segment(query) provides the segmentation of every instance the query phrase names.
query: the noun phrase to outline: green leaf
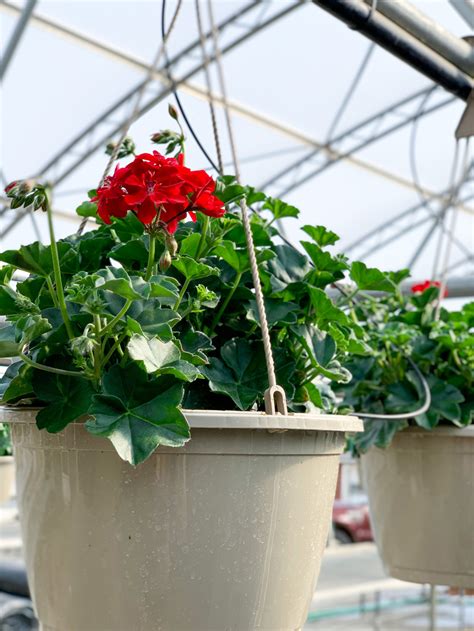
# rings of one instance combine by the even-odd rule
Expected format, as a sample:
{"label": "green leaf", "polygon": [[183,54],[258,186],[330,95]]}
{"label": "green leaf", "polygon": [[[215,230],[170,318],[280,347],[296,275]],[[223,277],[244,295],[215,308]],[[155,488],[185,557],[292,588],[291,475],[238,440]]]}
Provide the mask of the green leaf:
{"label": "green leaf", "polygon": [[96,230],[87,233],[81,237],[78,243],[78,249],[80,257],[80,270],[92,273],[103,267],[109,262],[109,255],[114,243],[109,233],[103,234]]}
{"label": "green leaf", "polygon": [[201,240],[201,234],[197,233],[192,233],[182,240],[179,245],[179,252],[181,256],[188,256],[194,259],[197,257],[197,253]]}
{"label": "green leaf", "polygon": [[10,319],[15,319],[23,314],[34,313],[38,313],[39,308],[26,297],[16,292],[8,286],[0,286],[0,314],[6,316]]}
{"label": "green leaf", "polygon": [[148,260],[148,250],[143,238],[138,239],[133,239],[124,244],[120,244],[111,249],[110,254],[110,258],[116,260],[128,269],[138,270],[146,267]]}
{"label": "green leaf", "polygon": [[360,434],[356,434],[354,440],[357,453],[366,453],[370,447],[375,446],[379,448],[384,448],[388,447],[396,433],[404,428],[408,427],[408,422],[404,421],[399,421],[395,422],[391,421],[373,420],[368,419],[364,421],[364,432]]}
{"label": "green leaf", "polygon": [[28,397],[34,397],[32,382],[32,369],[21,361],[17,361],[10,365],[5,372],[0,381],[0,392],[2,404],[9,403]]}
{"label": "green leaf", "polygon": [[[225,343],[221,348],[221,359],[214,357],[210,359],[210,365],[201,367],[201,372],[209,381],[210,391],[227,394],[241,410],[250,409],[257,399],[261,399],[268,386],[268,378],[262,344],[248,341],[241,338],[235,338]],[[290,398],[294,392],[294,386],[291,381],[294,375],[296,367],[293,359],[280,349],[275,349],[274,357],[278,381],[285,389]]]}
{"label": "green leaf", "polygon": [[149,457],[159,445],[175,447],[183,446],[190,438],[189,426],[179,407],[183,397],[183,387],[172,378],[162,377],[152,382],[148,381],[146,373],[133,364],[123,368],[115,364],[103,379],[103,394],[95,395],[89,411],[94,418],[86,423],[86,427],[91,433],[109,437],[120,457],[135,466]]}
{"label": "green leaf", "polygon": [[[16,268],[21,269],[27,272],[39,275],[44,277],[50,275],[53,271],[53,267],[50,246],[43,246],[40,242],[36,242],[26,246],[22,246],[17,250],[12,250],[6,251],[0,254],[0,260],[12,265]],[[57,245],[62,273],[73,273],[79,269],[80,262],[78,254],[70,243],[63,241],[58,241]]]}
{"label": "green leaf", "polygon": [[150,291],[149,296],[153,298],[158,298],[161,304],[166,305],[174,305],[178,297],[179,293],[176,279],[169,277],[160,275],[158,276],[152,276],[149,281],[150,287]]}
{"label": "green leaf", "polygon": [[[324,286],[333,281],[342,278],[348,267],[346,258],[340,255],[333,256],[328,252],[322,250],[320,246],[303,240],[301,243],[311,259],[315,267],[309,274],[310,278],[319,277],[325,272],[323,276]],[[318,286],[323,284],[319,281]]]}
{"label": "green leaf", "polygon": [[263,204],[262,209],[267,209],[271,211],[275,219],[278,220],[282,219],[286,217],[292,217],[297,218],[299,215],[299,211],[297,208],[286,203],[281,200],[267,197],[265,203]]}
{"label": "green leaf", "polygon": [[314,319],[319,328],[324,330],[332,323],[338,323],[349,327],[350,329],[352,323],[344,312],[333,304],[330,298],[326,295],[324,291],[319,288],[309,286],[308,291],[313,308],[314,306],[315,314]]}
{"label": "green leaf", "polygon": [[273,277],[271,280],[274,291],[282,291],[286,289],[294,283],[303,280],[307,273],[311,270],[311,266],[306,256],[289,246],[285,245],[279,245],[272,248],[277,256],[266,263],[269,272]]}
{"label": "green leaf", "polygon": [[76,208],[76,212],[78,216],[85,217],[97,217],[97,203],[89,201],[85,201]]}
{"label": "green leaf", "polygon": [[20,350],[20,344],[17,342],[16,337],[15,327],[11,325],[0,327],[0,357],[5,358],[10,358],[15,357],[19,354]]}
{"label": "green leaf", "polygon": [[96,282],[96,287],[101,290],[110,291],[116,295],[128,300],[139,300],[143,298],[142,294],[136,291],[133,286],[131,278],[123,268],[115,268],[110,266],[103,270],[99,270],[97,273],[98,278]]}
{"label": "green leaf", "polygon": [[320,225],[316,226],[306,225],[302,227],[302,230],[312,238],[315,243],[322,247],[329,245],[334,245],[340,238],[337,234],[327,229],[323,226]]}
{"label": "green leaf", "polygon": [[[292,302],[285,302],[275,299],[267,298],[265,301],[265,308],[268,325],[271,328],[277,324],[282,325],[288,325],[296,323],[297,319],[297,313],[299,308],[297,304]],[[256,301],[254,300],[249,301],[246,316],[250,321],[260,324],[259,316]]]}
{"label": "green leaf", "polygon": [[75,421],[87,413],[94,391],[90,382],[84,378],[54,374],[40,370],[34,370],[32,381],[34,391],[37,397],[48,405],[37,413],[36,420],[39,429],[46,429],[51,433],[60,432],[70,423]]}
{"label": "green leaf", "polygon": [[173,260],[173,266],[188,280],[195,280],[219,274],[219,269],[198,262],[187,256],[179,256],[178,258]]}
{"label": "green leaf", "polygon": [[237,273],[242,274],[250,269],[250,263],[247,251],[243,249],[237,249],[234,242],[225,240],[218,243],[220,244],[213,249],[213,254],[215,254],[228,263]]}
{"label": "green leaf", "polygon": [[235,338],[222,346],[221,351],[222,360],[214,357],[210,359],[210,366],[204,366],[200,369],[209,381],[210,389],[214,392],[218,392],[228,395],[241,410],[246,410],[252,407],[256,400],[262,396],[268,385],[265,363],[262,359],[261,354],[255,352],[255,346],[243,339]]}
{"label": "green leaf", "polygon": [[202,376],[199,369],[195,365],[185,360],[181,359],[165,366],[160,370],[158,374],[163,375],[172,375],[178,379],[189,382],[193,381]]}
{"label": "green leaf", "polygon": [[25,316],[17,320],[15,324],[16,328],[17,338],[20,339],[22,346],[33,341],[40,336],[52,329],[52,326],[48,320],[40,315],[35,314],[30,316]]}
{"label": "green leaf", "polygon": [[153,338],[149,339],[144,336],[138,335],[133,335],[127,346],[131,358],[142,363],[146,372],[151,373],[158,371],[163,367],[180,359],[180,352],[178,347],[172,342],[163,342],[157,338]]}
{"label": "green leaf", "polygon": [[432,428],[439,422],[437,421],[441,419],[450,421],[459,426],[463,425],[461,418],[461,408],[460,403],[463,403],[465,399],[460,390],[453,385],[435,377],[434,375],[430,375],[427,379],[431,394],[431,404],[428,413],[416,417],[416,422],[424,427]]}
{"label": "green leaf", "polygon": [[390,278],[388,274],[382,272],[376,268],[369,268],[362,262],[353,262],[351,268],[350,277],[360,289],[365,290],[383,291],[392,293],[396,291],[396,286]]}
{"label": "green leaf", "polygon": [[11,280],[13,276],[15,269],[13,266],[9,265],[3,265],[0,269],[0,284],[3,285],[7,285]]}
{"label": "green leaf", "polygon": [[184,333],[180,334],[178,341],[181,347],[182,358],[196,365],[202,365],[208,361],[205,351],[210,351],[214,349],[211,339],[206,335],[204,333],[195,331],[192,327],[186,327]]}
{"label": "green leaf", "polygon": [[[143,331],[146,335],[157,336],[164,340],[168,340],[172,338],[172,326],[181,319],[178,313],[168,308],[162,308],[158,300],[156,301],[143,301],[144,307],[134,318],[141,327]],[[133,307],[131,311],[133,318]]]}

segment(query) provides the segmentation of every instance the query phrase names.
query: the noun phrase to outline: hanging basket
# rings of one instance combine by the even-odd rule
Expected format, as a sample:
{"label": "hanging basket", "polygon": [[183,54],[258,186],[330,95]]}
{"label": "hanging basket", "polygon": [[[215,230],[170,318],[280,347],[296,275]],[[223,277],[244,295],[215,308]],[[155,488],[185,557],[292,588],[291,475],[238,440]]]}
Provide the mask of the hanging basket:
{"label": "hanging basket", "polygon": [[377,546],[387,573],[396,578],[413,582],[469,588],[474,587],[474,426],[462,429],[442,427],[429,431],[418,428],[410,428],[398,433],[388,449],[371,448],[362,458],[364,477],[369,497],[371,519]]}
{"label": "hanging basket", "polygon": [[6,502],[12,496],[15,478],[15,468],[13,456],[0,456],[0,503]]}
{"label": "hanging basket", "polygon": [[363,423],[354,417],[320,415],[270,416],[262,413],[185,411],[194,438],[182,449],[160,448],[136,470],[119,458],[109,440],[90,435],[81,423],[73,423],[59,434],[48,434],[35,428],[35,409],[2,409],[1,421],[11,423],[17,470],[17,485],[26,561],[33,600],[44,631],[152,631],[272,630],[293,631],[304,624],[328,535],[339,462],[347,431],[360,431]]}

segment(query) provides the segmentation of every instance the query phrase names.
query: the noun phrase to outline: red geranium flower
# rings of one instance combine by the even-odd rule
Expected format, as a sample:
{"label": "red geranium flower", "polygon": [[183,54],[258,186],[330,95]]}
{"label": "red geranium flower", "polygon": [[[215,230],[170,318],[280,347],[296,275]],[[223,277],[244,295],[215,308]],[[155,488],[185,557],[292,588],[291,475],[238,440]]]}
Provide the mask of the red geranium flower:
{"label": "red geranium flower", "polygon": [[[415,284],[411,287],[412,293],[422,293],[431,287],[435,287],[440,288],[442,284],[438,281],[427,280],[421,283]],[[443,297],[446,297],[448,294],[446,288],[443,294]]]}
{"label": "red geranium flower", "polygon": [[103,186],[99,188],[93,201],[98,201],[98,214],[107,223],[111,223],[111,217],[124,217],[129,209],[133,211],[141,222],[148,227],[158,221],[162,222],[171,234],[176,230],[179,221],[184,219],[189,215],[192,220],[196,219],[194,211],[198,211],[213,217],[221,217],[225,211],[223,203],[214,195],[215,181],[204,171],[193,171],[184,166],[182,154],[176,158],[168,158],[155,151],[151,154],[146,153],[136,156],[134,160],[124,168],[117,168],[114,174],[106,180]]}

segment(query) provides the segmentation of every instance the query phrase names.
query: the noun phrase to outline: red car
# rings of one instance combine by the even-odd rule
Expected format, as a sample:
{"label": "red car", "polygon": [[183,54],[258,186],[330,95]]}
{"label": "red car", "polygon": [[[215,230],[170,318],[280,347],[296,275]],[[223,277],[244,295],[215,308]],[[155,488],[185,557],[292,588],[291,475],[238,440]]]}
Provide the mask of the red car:
{"label": "red car", "polygon": [[373,541],[373,536],[370,522],[368,504],[364,501],[353,501],[336,499],[333,508],[333,525],[335,538],[341,543],[345,544],[368,541]]}

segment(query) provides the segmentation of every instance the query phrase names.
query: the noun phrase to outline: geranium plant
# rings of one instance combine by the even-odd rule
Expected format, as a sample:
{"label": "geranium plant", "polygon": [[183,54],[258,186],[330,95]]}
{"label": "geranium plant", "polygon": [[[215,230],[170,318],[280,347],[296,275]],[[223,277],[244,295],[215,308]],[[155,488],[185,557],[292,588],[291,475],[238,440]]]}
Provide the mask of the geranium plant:
{"label": "geranium plant", "polygon": [[366,357],[351,357],[345,366],[354,375],[348,384],[335,386],[342,399],[341,409],[358,410],[363,417],[364,412],[386,415],[415,412],[421,408],[426,397],[417,369],[426,381],[431,394],[431,404],[426,412],[401,421],[374,419],[365,419],[365,432],[351,438],[351,447],[355,453],[363,453],[373,446],[388,447],[395,433],[414,424],[429,430],[439,425],[467,426],[474,421],[474,401],[472,396],[474,381],[474,303],[469,303],[456,312],[441,308],[438,318],[436,306],[441,289],[439,282],[429,280],[412,286],[410,295],[402,295],[399,283],[409,275],[406,270],[399,273],[396,279],[379,277],[379,286],[372,286],[373,289],[381,289],[385,292],[375,296],[356,291],[349,301],[353,313],[365,331],[372,353]]}
{"label": "geranium plant", "polygon": [[[328,381],[349,382],[351,374],[341,364],[347,353],[367,353],[361,327],[326,296],[325,288],[343,277],[349,267],[346,257],[326,251],[339,237],[321,226],[304,226],[303,252],[280,242],[276,220],[299,215],[295,207],[238,184],[233,176],[218,177],[217,182],[204,171],[193,171],[185,166],[181,137],[168,132],[152,136],[176,157],[165,157],[156,151],[135,155],[131,140],[119,155],[131,155],[130,163],[118,167],[77,211],[96,220],[93,230],[56,241],[48,186],[36,182],[18,181],[6,188],[13,208],[31,206],[48,214],[51,245],[36,243],[1,253],[0,313],[6,317],[7,325],[0,330],[0,356],[15,358],[2,379],[3,404],[38,406],[37,427],[56,433],[82,418],[89,433],[109,437],[120,456],[135,465],[148,457],[158,445],[181,447],[191,436],[182,408],[261,410],[264,391],[268,386],[258,316],[251,280],[250,267],[238,202],[245,196],[252,213],[251,223],[274,349],[278,382],[285,388],[290,411],[335,411],[336,401]],[[17,271],[29,273],[25,280],[12,280]]]}

